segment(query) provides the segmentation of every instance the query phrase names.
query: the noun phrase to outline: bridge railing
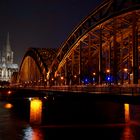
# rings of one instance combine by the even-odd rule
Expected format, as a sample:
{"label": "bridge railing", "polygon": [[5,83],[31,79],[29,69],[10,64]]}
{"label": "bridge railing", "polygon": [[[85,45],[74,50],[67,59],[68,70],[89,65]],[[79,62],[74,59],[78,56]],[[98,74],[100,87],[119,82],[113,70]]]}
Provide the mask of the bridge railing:
{"label": "bridge railing", "polygon": [[128,85],[130,86],[124,85],[125,86],[115,85],[108,86],[100,85],[97,86],[93,85],[74,85],[70,86],[38,86],[33,88],[39,90],[55,91],[71,92],[79,93],[79,92],[83,93],[81,92],[96,94],[124,94],[133,95],[140,94],[140,86],[134,85]]}
{"label": "bridge railing", "polygon": [[82,93],[82,92],[86,93],[97,94],[118,94],[127,95],[125,94],[130,95],[136,95],[140,94],[140,85],[120,85],[122,86],[118,85],[96,85],[98,86],[94,85],[70,85],[72,86],[64,85],[60,86],[42,86],[26,87],[24,88],[38,90],[55,91],[69,92]]}

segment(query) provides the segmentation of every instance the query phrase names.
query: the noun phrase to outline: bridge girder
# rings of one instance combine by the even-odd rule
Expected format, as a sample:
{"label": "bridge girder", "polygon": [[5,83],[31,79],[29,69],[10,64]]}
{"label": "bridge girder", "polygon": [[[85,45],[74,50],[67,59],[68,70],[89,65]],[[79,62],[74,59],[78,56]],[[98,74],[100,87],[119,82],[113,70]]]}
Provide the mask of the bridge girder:
{"label": "bridge girder", "polygon": [[[76,84],[81,84],[81,77],[83,73],[87,73],[93,77],[95,77],[91,74],[95,73],[102,76],[107,74],[105,72],[108,68],[113,76],[116,77],[116,83],[122,79],[124,71],[125,68],[129,69],[129,77],[131,73],[135,80],[131,83],[138,83],[138,79],[134,75],[138,76],[138,72],[134,72],[134,66],[138,68],[139,63],[138,60],[133,52],[134,44],[137,51],[140,48],[139,43],[139,37],[140,18],[139,19],[140,13],[140,2],[138,0],[128,3],[124,1],[116,1],[112,0],[104,2],[91,13],[72,33],[68,38],[62,45],[57,55],[50,68],[50,71],[53,78],[58,79],[57,77],[65,77],[63,84],[69,84],[68,80],[75,76],[79,78]],[[136,57],[137,64],[134,65],[134,60]],[[101,84],[101,80],[100,82],[98,78],[98,84]],[[138,43],[133,43],[137,40]],[[59,79],[58,83],[62,82]],[[135,17],[135,23],[133,21]],[[87,70],[89,72],[83,72]],[[100,52],[100,47],[102,49]],[[135,29],[134,23],[136,27]],[[132,37],[137,36],[134,38]],[[102,80],[103,82],[103,77]]]}

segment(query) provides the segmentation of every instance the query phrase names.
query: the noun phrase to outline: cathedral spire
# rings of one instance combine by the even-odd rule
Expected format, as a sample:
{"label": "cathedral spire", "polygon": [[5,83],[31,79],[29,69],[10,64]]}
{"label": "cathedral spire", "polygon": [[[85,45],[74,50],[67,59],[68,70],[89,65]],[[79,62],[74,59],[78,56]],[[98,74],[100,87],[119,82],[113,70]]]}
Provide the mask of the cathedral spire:
{"label": "cathedral spire", "polygon": [[13,51],[11,49],[10,41],[9,37],[9,33],[8,31],[5,41],[6,42],[2,44],[4,44],[3,47],[2,52],[0,54],[0,81],[6,81],[10,82],[11,80],[11,76],[12,78],[13,73],[18,71],[18,65],[13,63]]}
{"label": "cathedral spire", "polygon": [[9,36],[9,31],[7,34],[6,47],[6,52],[11,52],[11,49]]}

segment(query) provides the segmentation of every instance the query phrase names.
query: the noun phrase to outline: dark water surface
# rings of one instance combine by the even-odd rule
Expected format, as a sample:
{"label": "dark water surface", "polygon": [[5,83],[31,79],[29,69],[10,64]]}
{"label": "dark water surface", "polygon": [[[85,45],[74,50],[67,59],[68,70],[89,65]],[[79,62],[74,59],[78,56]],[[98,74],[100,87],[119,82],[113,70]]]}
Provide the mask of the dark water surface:
{"label": "dark water surface", "polygon": [[[34,110],[34,106],[33,104],[31,108],[31,102],[35,99],[32,99],[29,106],[23,108],[14,104],[11,107],[8,102],[0,101],[0,140],[53,140],[51,139],[60,140],[74,140],[78,140],[82,139],[89,140],[93,139],[96,140],[140,140],[140,104],[131,104],[114,102],[106,101],[96,101],[89,103],[88,101],[81,103],[77,102],[77,100],[69,102],[68,101],[64,102],[61,99],[62,105],[58,100],[50,103],[44,102],[41,105],[39,102],[39,107],[36,106],[35,108],[41,109],[41,111]],[[36,104],[38,102],[33,102]]]}

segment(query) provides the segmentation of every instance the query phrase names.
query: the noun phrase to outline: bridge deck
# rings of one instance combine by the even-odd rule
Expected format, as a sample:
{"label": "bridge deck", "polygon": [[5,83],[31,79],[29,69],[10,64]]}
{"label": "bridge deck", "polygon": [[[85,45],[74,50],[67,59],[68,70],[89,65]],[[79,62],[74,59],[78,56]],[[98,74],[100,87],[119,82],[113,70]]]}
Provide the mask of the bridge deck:
{"label": "bridge deck", "polygon": [[[1,89],[0,92],[2,93],[9,98],[11,97],[13,99],[21,99],[21,98],[25,99],[32,97],[36,97],[40,98],[49,97],[53,98],[54,97],[59,97],[66,98],[68,97],[73,99],[78,97],[79,98],[84,98],[88,100],[93,99],[91,100],[97,99],[101,99],[106,100],[110,99],[114,101],[128,102],[139,103],[140,99],[140,87],[129,87],[115,86],[106,87],[84,86],[63,86],[59,87],[39,87],[33,88],[29,87],[23,88],[13,88]],[[11,92],[9,95],[9,91],[11,91]]]}

